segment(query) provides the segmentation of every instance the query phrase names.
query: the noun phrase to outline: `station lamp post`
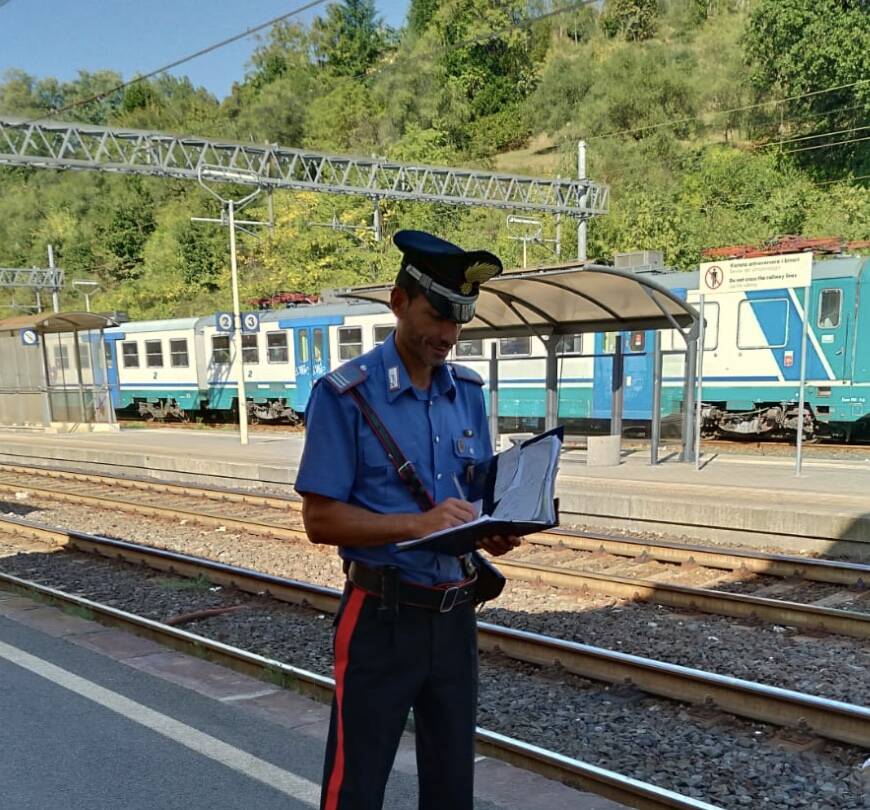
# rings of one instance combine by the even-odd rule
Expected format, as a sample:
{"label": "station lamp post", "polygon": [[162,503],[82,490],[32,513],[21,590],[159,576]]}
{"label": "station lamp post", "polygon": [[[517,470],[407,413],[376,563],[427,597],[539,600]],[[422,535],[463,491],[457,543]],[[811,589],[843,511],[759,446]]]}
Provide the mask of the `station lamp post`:
{"label": "station lamp post", "polygon": [[[242,326],[238,279],[236,241],[236,227],[240,225],[251,225],[268,224],[248,221],[237,222],[235,214],[259,195],[261,187],[257,186],[248,194],[238,199],[224,198],[210,184],[240,183],[247,185],[258,182],[260,178],[256,172],[239,169],[227,169],[217,166],[199,165],[197,175],[200,185],[221,203],[223,209],[221,219],[194,217],[193,221],[211,222],[228,225],[229,231],[233,309],[233,327],[232,337],[233,353],[231,364],[236,382],[239,419],[240,441],[242,445],[248,444],[248,419],[243,358]],[[223,216],[223,210],[226,210],[226,221]]]}
{"label": "station lamp post", "polygon": [[85,306],[86,312],[90,312],[90,297],[97,292],[100,286],[99,282],[91,280],[75,279],[72,282],[73,287],[83,295],[85,299]]}

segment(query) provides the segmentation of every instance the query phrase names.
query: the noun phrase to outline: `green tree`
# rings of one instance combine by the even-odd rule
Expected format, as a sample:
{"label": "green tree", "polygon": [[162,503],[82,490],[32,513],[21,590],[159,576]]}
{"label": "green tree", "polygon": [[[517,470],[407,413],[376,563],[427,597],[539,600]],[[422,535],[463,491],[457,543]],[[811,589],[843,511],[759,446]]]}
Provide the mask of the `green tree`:
{"label": "green tree", "polygon": [[601,17],[601,24],[604,31],[608,36],[614,37],[618,35],[629,41],[641,41],[650,39],[655,35],[658,12],[658,0],[606,0]]}
{"label": "green tree", "polygon": [[[870,119],[870,14],[865,0],[758,0],[751,14],[743,42],[746,60],[751,68],[751,82],[760,94],[781,98],[801,96],[770,108],[773,113],[763,124],[782,138],[811,134],[820,136],[790,147],[820,146],[861,136],[857,128]],[[810,150],[800,154],[812,163],[842,168],[850,167],[859,174],[870,170],[870,150],[865,142]],[[846,130],[835,136],[821,135]]]}
{"label": "green tree", "polygon": [[318,58],[331,73],[342,76],[362,76],[380,58],[390,42],[391,33],[377,16],[373,0],[343,0],[328,6],[326,18],[316,18],[312,28],[312,34]]}

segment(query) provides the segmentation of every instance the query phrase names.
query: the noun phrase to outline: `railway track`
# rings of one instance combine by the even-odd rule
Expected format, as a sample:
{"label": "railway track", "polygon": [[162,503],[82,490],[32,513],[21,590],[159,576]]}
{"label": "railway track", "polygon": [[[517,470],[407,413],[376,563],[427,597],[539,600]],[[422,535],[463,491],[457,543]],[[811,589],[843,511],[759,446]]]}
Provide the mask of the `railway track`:
{"label": "railway track", "polygon": [[[708,707],[712,705],[729,714],[782,726],[810,730],[816,735],[840,742],[865,746],[870,742],[870,709],[824,698],[568,641],[480,622],[479,640],[481,649],[501,653],[516,660],[547,666],[559,666],[576,675],[602,682],[631,685],[649,694]],[[192,578],[201,577],[216,585],[233,587],[249,593],[269,595],[278,600],[330,613],[336,610],[340,594],[333,589],[237,567],[197,557],[74,531],[50,528],[22,520],[5,518],[0,521],[0,533],[24,539],[99,555]],[[0,582],[19,587],[22,581],[0,573]]]}
{"label": "railway track", "polygon": [[[331,702],[334,683],[332,679],[304,669],[91,600],[5,573],[0,573],[0,589],[19,593],[96,621],[155,641],[182,652],[200,657],[326,702]],[[475,731],[478,752],[575,787],[590,791],[640,810],[722,810],[714,805],[479,727]],[[216,569],[229,567],[194,558],[174,559],[170,568],[164,567],[166,552],[106,540],[114,547],[110,555],[134,561],[137,553],[143,557],[139,561],[161,570],[188,569],[219,583],[229,575],[238,585],[251,584],[262,593],[265,582],[254,582],[260,575],[238,569],[220,572]],[[280,584],[284,594],[295,593],[293,603],[335,609],[339,594],[332,590],[286,580],[268,584],[269,591]],[[46,543],[65,533],[68,544],[80,549],[94,541],[106,554],[105,539],[31,526],[16,522],[31,537]],[[0,533],[10,528],[8,523],[0,527]]]}
{"label": "railway track", "polygon": [[[867,603],[865,589],[870,587],[870,565],[796,557],[749,551],[620,538],[600,534],[558,530],[529,536],[526,546],[533,550],[570,551],[635,561],[641,566],[651,560],[667,566],[660,573],[645,577],[523,560],[520,553],[499,560],[499,565],[509,577],[528,582],[608,595],[627,600],[641,600],[670,607],[870,639],[870,612],[813,604],[782,598],[679,584],[665,580],[686,566],[710,569],[709,579],[715,582],[719,571],[748,578],[755,576],[796,579],[795,591],[805,582],[823,583],[835,589],[821,600],[843,598]],[[8,464],[0,466],[0,494],[77,504],[236,530],[291,541],[308,540],[301,521],[301,502],[286,497],[149,480]]]}

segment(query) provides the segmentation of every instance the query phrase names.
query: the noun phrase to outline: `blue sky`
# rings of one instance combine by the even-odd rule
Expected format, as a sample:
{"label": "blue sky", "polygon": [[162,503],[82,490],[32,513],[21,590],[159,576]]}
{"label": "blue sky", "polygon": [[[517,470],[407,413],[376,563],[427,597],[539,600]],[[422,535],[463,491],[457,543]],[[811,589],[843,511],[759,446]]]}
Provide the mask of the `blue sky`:
{"label": "blue sky", "polygon": [[[86,0],[82,2],[55,0],[9,0],[0,4],[0,75],[10,68],[18,68],[38,77],[53,76],[63,80],[74,79],[79,70],[114,69],[127,78],[137,72],[145,73],[199,49],[303,5],[305,1],[267,0]],[[204,86],[221,99],[228,93],[233,81],[242,78],[247,60],[258,42],[255,35],[183,65],[175,73],[188,75],[195,84]],[[403,22],[409,0],[376,0],[376,8],[388,24],[397,27]],[[300,16],[305,22],[326,8],[325,4]]]}

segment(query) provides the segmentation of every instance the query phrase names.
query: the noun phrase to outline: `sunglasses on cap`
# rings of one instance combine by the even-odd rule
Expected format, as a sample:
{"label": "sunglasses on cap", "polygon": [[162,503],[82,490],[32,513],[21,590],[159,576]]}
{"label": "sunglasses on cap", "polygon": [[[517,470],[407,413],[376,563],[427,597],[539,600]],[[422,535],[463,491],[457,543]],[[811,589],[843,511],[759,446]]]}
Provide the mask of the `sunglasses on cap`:
{"label": "sunglasses on cap", "polygon": [[463,295],[436,282],[430,277],[420,271],[412,265],[406,264],[402,272],[408,273],[420,286],[426,299],[440,315],[452,321],[462,324],[470,322],[474,317],[477,300],[477,295]]}

